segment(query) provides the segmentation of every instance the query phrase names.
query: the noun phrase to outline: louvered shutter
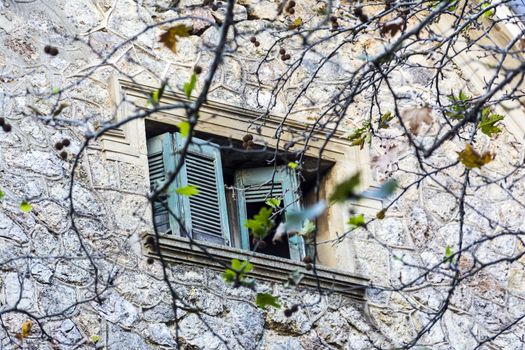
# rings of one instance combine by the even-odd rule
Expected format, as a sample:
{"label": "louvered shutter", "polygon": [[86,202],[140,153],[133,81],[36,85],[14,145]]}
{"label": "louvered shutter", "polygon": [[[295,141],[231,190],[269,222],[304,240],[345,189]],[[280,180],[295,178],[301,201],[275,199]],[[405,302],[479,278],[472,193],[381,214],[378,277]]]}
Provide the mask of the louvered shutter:
{"label": "louvered shutter", "polygon": [[[203,140],[193,137],[192,142],[185,157],[185,161],[180,174],[180,186],[194,185],[199,187],[199,194],[192,196],[179,196],[186,219],[186,227],[194,239],[207,241],[224,245],[230,245],[230,235],[221,159],[218,146]],[[182,149],[185,139],[177,132],[174,136],[177,149]]]}
{"label": "louvered shutter", "polygon": [[[175,168],[174,147],[172,134],[166,133],[147,140],[148,158],[150,185],[151,189],[159,188],[167,179],[167,174],[173,172]],[[155,202],[153,206],[154,214],[154,224],[160,233],[168,233],[179,234],[181,230],[177,221],[170,213],[174,214],[180,218],[181,214],[177,197],[173,194],[178,185],[177,180],[170,185],[168,192],[169,195],[164,195],[159,202]]]}
{"label": "louvered shutter", "polygon": [[[238,193],[237,201],[241,231],[241,245],[243,249],[250,249],[249,232],[244,223],[247,219],[247,203],[263,202],[270,198],[282,198],[285,210],[288,211],[292,210],[297,211],[301,209],[300,196],[300,191],[296,174],[292,170],[285,166],[280,166],[276,168],[272,167],[245,169],[236,172],[235,177],[235,182]],[[301,236],[294,235],[288,239],[291,260],[302,260],[305,254],[304,240]]]}

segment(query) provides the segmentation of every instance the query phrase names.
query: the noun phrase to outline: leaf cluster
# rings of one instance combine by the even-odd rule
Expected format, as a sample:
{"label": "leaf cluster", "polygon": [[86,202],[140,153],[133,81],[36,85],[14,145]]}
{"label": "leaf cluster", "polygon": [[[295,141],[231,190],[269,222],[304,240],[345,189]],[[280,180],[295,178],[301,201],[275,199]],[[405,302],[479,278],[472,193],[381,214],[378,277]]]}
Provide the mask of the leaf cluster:
{"label": "leaf cluster", "polygon": [[273,211],[270,207],[262,207],[258,214],[254,215],[253,219],[248,219],[244,222],[244,226],[250,230],[250,234],[255,237],[261,239],[267,236],[267,235],[274,226],[275,222],[271,218]]}
{"label": "leaf cluster", "polygon": [[464,118],[465,113],[468,109],[470,105],[469,102],[471,98],[467,95],[461,90],[460,90],[457,96],[452,94],[447,97],[450,103],[449,109],[445,113],[446,116],[453,119],[459,120]]}
{"label": "leaf cluster", "polygon": [[247,277],[247,275],[253,268],[252,264],[245,260],[241,262],[241,261],[235,258],[231,260],[231,267],[225,269],[225,270],[222,274],[222,278],[226,283],[231,284],[236,288],[240,286],[244,286],[249,288],[253,288],[255,284],[254,280]]}
{"label": "leaf cluster", "polygon": [[382,115],[381,116],[378,123],[378,128],[381,129],[388,129],[390,126],[390,120],[391,122],[394,118],[395,117],[392,112],[387,112]]}
{"label": "leaf cluster", "polygon": [[279,208],[281,204],[282,200],[283,199],[277,198],[270,198],[266,200],[265,204],[274,209],[275,210]]}
{"label": "leaf cluster", "polygon": [[354,130],[352,134],[348,136],[348,140],[352,141],[351,145],[354,146],[360,146],[360,149],[364,149],[363,148],[365,144],[366,143],[370,144],[372,139],[372,129],[371,124],[367,122],[368,123],[364,123],[362,127],[355,130]]}

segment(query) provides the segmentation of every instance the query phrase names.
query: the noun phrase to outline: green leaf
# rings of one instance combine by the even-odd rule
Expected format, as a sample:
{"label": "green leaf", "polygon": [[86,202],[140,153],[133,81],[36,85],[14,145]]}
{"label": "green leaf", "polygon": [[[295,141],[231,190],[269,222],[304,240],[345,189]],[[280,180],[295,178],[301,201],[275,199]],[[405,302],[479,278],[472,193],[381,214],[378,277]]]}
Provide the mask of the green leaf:
{"label": "green leaf", "polygon": [[447,245],[445,249],[444,260],[444,262],[450,262],[454,264],[456,260],[457,259],[451,257],[454,255],[454,254],[451,246]]}
{"label": "green leaf", "polygon": [[468,110],[470,97],[460,90],[457,96],[452,94],[447,97],[451,104],[448,111],[444,112],[448,117],[459,120],[464,118],[464,113]]}
{"label": "green leaf", "polygon": [[297,162],[289,162],[288,165],[289,168],[293,169],[297,169],[299,165]]}
{"label": "green leaf", "polygon": [[199,191],[198,186],[192,185],[191,184],[186,186],[178,188],[174,191],[178,194],[184,196],[193,196],[199,194]]}
{"label": "green leaf", "polygon": [[54,87],[52,90],[52,94],[55,95],[60,93],[60,88],[58,87]]}
{"label": "green leaf", "polygon": [[276,308],[280,308],[281,306],[278,301],[278,297],[276,297],[270,294],[264,293],[258,293],[256,297],[256,305],[260,308],[266,308],[267,306],[271,306]]}
{"label": "green leaf", "polygon": [[191,97],[192,92],[195,88],[197,80],[197,76],[194,72],[190,77],[190,81],[185,83],[184,82],[183,89],[185,94],[188,99]]}
{"label": "green leaf", "polygon": [[32,207],[30,203],[25,200],[23,200],[20,204],[20,210],[25,213],[29,213],[32,209]]}
{"label": "green leaf", "polygon": [[3,192],[0,188],[0,200],[2,200],[5,196],[5,192]]}
{"label": "green leaf", "polygon": [[348,224],[349,225],[353,227],[361,227],[365,225],[365,219],[363,214],[359,214],[354,216],[349,219]]}
{"label": "green leaf", "polygon": [[232,259],[231,263],[231,267],[225,269],[222,275],[223,280],[227,283],[232,284],[236,287],[240,285],[248,287],[254,287],[255,281],[247,278],[247,274],[252,270],[253,266],[252,264],[245,260],[241,262],[240,260],[236,259]]}
{"label": "green leaf", "polygon": [[158,90],[156,90],[152,92],[150,99],[153,106],[158,106],[160,98],[159,95],[160,95],[160,91]]}
{"label": "green leaf", "polygon": [[259,213],[254,216],[253,219],[249,219],[244,222],[244,226],[250,230],[250,234],[257,238],[264,238],[268,234],[275,224],[276,223],[272,220],[270,218],[273,212],[271,208],[266,207],[262,207],[259,212]]}
{"label": "green leaf", "polygon": [[490,137],[503,131],[497,126],[495,124],[504,119],[504,116],[496,114],[491,114],[490,109],[487,107],[482,110],[482,118],[479,124],[479,127],[483,133]]}
{"label": "green leaf", "polygon": [[336,186],[329,198],[330,202],[341,202],[345,201],[349,199],[356,199],[360,197],[356,192],[357,188],[360,183],[360,172],[357,172],[349,178]]}
{"label": "green leaf", "polygon": [[186,138],[187,137],[188,137],[190,130],[190,123],[186,121],[183,121],[179,123],[178,122],[177,126],[182,137]]}
{"label": "green leaf", "polygon": [[348,140],[352,141],[351,145],[354,146],[360,146],[360,149],[364,149],[363,148],[365,144],[366,143],[370,144],[372,136],[371,131],[371,127],[370,123],[364,123],[362,127],[355,130],[354,130],[352,134],[348,136]]}
{"label": "green leaf", "polygon": [[481,9],[486,11],[483,12],[483,16],[486,18],[492,18],[495,14],[496,11],[495,8],[489,9],[490,10],[485,10],[487,8],[491,6],[491,3],[489,2],[485,2],[481,4]]}
{"label": "green leaf", "polygon": [[447,244],[445,251],[445,256],[446,258],[450,258],[451,257],[453,253],[451,247],[448,245]]}
{"label": "green leaf", "polygon": [[92,335],[91,337],[91,341],[94,345],[95,344],[100,341],[101,337],[98,335]]}
{"label": "green leaf", "polygon": [[390,126],[389,122],[394,119],[394,115],[390,112],[387,112],[381,116],[378,124],[378,128],[381,129],[386,129],[390,127]]}
{"label": "green leaf", "polygon": [[299,17],[292,22],[288,25],[288,29],[293,30],[301,27],[303,23],[302,19]]}
{"label": "green leaf", "polygon": [[235,282],[237,274],[236,273],[236,272],[230,269],[226,269],[223,273],[222,275],[223,279],[226,283],[232,284]]}
{"label": "green leaf", "polygon": [[240,273],[244,273],[245,274],[251,271],[253,267],[253,265],[246,260],[245,260],[241,262],[240,260],[234,258],[233,260],[232,258],[231,266],[234,270]]}
{"label": "green leaf", "polygon": [[280,207],[282,200],[278,198],[268,198],[270,199],[266,200],[265,204],[269,206],[274,209],[276,209]]}

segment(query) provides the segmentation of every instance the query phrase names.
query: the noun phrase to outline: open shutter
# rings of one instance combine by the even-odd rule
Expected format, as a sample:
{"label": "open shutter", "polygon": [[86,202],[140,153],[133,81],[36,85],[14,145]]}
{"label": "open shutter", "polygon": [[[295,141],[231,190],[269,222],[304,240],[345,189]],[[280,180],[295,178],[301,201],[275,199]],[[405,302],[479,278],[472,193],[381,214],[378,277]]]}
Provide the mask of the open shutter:
{"label": "open shutter", "polygon": [[[185,161],[180,174],[180,186],[194,185],[198,187],[199,193],[193,196],[179,196],[186,219],[186,227],[194,239],[207,241],[224,245],[230,245],[230,233],[227,213],[227,209],[220,153],[218,146],[203,140],[193,137],[187,153],[185,157]],[[176,133],[174,137],[177,149],[183,149],[185,139],[180,134]]]}
{"label": "open shutter", "polygon": [[[167,179],[167,174],[173,172],[175,168],[175,163],[173,141],[171,133],[166,133],[147,140],[148,158],[150,185],[151,189],[159,188]],[[170,233],[179,234],[180,230],[177,220],[169,213],[176,214],[179,218],[181,214],[177,196],[173,194],[178,185],[176,180],[170,186],[168,190],[168,196],[161,197],[162,201],[155,202],[153,207],[154,213],[154,224],[160,233]]]}
{"label": "open shutter", "polygon": [[[281,198],[283,203],[285,212],[290,210],[297,211],[301,209],[300,198],[300,192],[297,177],[294,171],[285,166],[280,166],[275,168],[271,167],[248,169],[244,169],[236,172],[235,177],[236,188],[238,189],[238,207],[241,232],[241,243],[242,249],[250,250],[249,232],[243,223],[248,219],[247,210],[247,206],[251,203],[260,203],[265,201],[270,198]],[[288,238],[289,252],[291,260],[302,260],[305,254],[304,241],[302,237],[295,235]],[[301,228],[292,228],[298,230]]]}

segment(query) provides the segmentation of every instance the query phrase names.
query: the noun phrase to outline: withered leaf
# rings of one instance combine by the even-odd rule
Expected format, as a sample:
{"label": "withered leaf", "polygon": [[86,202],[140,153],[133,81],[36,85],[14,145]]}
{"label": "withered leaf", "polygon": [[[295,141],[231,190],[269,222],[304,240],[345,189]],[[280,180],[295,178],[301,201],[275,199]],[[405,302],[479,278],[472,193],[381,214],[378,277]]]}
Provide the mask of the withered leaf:
{"label": "withered leaf", "polygon": [[406,109],[400,113],[403,120],[409,125],[410,130],[413,134],[418,135],[422,122],[428,125],[432,124],[433,120],[431,115],[432,109],[426,105],[422,107],[415,107]]}
{"label": "withered leaf", "polygon": [[183,24],[179,24],[170,28],[162,34],[161,34],[159,42],[161,42],[168,48],[174,52],[176,52],[176,48],[178,37],[188,37],[190,34],[190,28]]}
{"label": "withered leaf", "polygon": [[487,151],[481,154],[474,150],[470,144],[466,144],[465,148],[462,152],[458,152],[458,158],[461,163],[465,165],[465,167],[469,169],[478,168],[490,162],[494,159],[495,155]]}
{"label": "withered leaf", "polygon": [[392,37],[398,32],[402,30],[405,23],[405,22],[404,18],[400,17],[397,18],[392,20],[385,23],[381,25],[380,33],[383,37],[388,34]]}
{"label": "withered leaf", "polygon": [[302,26],[302,20],[299,16],[299,18],[296,18],[293,22],[289,24],[288,29],[292,30],[295,29],[296,29]]}
{"label": "withered leaf", "polygon": [[29,319],[28,318],[21,326],[21,330],[20,334],[22,339],[28,337],[31,331],[33,322]]}
{"label": "withered leaf", "polygon": [[56,116],[57,116],[62,113],[63,110],[69,106],[69,104],[64,102],[60,103],[56,110],[53,113],[54,118]]}
{"label": "withered leaf", "polygon": [[387,175],[395,171],[397,167],[398,162],[405,156],[407,152],[406,147],[399,145],[393,144],[384,145],[383,153],[378,155],[374,155],[371,159],[371,165],[376,171],[382,175]]}

